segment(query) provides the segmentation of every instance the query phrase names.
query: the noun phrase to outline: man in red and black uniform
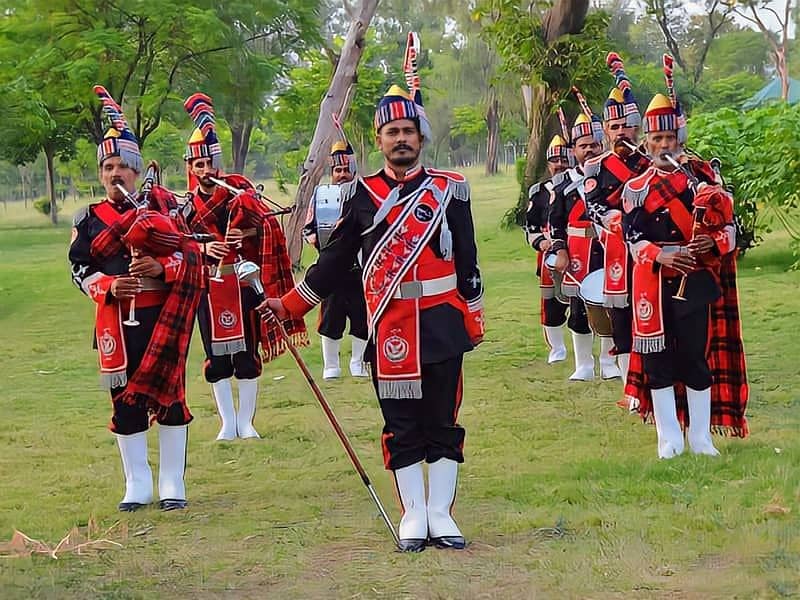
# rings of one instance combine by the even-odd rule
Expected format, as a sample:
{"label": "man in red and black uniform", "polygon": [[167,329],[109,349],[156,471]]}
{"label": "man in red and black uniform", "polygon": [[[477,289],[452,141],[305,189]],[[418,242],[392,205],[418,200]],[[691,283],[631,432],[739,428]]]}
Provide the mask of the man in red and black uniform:
{"label": "man in red and black uniform", "polygon": [[571,150],[567,142],[560,136],[556,134],[549,144],[546,155],[549,178],[532,186],[529,190],[529,202],[526,214],[526,231],[529,244],[537,251],[537,266],[536,273],[540,280],[540,294],[541,298],[540,317],[545,339],[549,348],[548,364],[566,360],[567,352],[564,342],[563,327],[567,320],[567,305],[555,297],[554,283],[549,269],[543,265],[543,260],[552,243],[549,233],[548,220],[551,193],[554,187],[564,181],[564,173],[571,165]]}
{"label": "man in red and black uniform", "polygon": [[[186,100],[185,108],[197,125],[188,142],[186,156],[194,214],[190,219],[195,226],[195,214],[213,204],[203,223],[202,230],[215,234],[216,240],[203,245],[207,290],[202,296],[198,313],[198,322],[206,357],[203,367],[204,378],[211,384],[221,423],[216,440],[232,440],[236,438],[260,438],[253,425],[257,405],[258,381],[263,365],[258,353],[257,332],[260,322],[254,310],[258,302],[255,292],[248,286],[240,284],[232,268],[237,256],[236,248],[242,246],[243,230],[230,226],[230,212],[226,203],[230,192],[216,185],[211,178],[220,178],[222,163],[222,151],[216,135],[212,100],[203,94],[195,94]],[[239,398],[238,412],[234,406],[233,390],[231,379],[235,376],[238,382]]]}
{"label": "man in red and black uniform", "polygon": [[602,248],[595,238],[593,226],[587,214],[582,185],[583,175],[582,167],[587,160],[599,155],[601,151],[602,129],[598,118],[581,112],[575,120],[571,133],[573,149],[578,167],[569,170],[563,181],[554,188],[548,218],[549,227],[552,244],[549,251],[556,254],[555,270],[566,275],[562,284],[562,291],[570,300],[570,312],[567,324],[572,333],[575,358],[575,370],[569,379],[575,381],[591,381],[594,377],[593,334],[590,328],[584,303],[578,295],[580,283],[591,272],[602,267]]}
{"label": "man in red and black uniform", "polygon": [[[463,548],[466,541],[450,513],[455,496],[458,466],[463,460],[464,429],[456,422],[462,395],[462,356],[483,340],[482,282],[477,260],[468,184],[461,174],[426,168],[419,163],[420,150],[429,129],[417,90],[414,97],[394,85],[378,104],[375,120],[376,142],[386,161],[382,170],[342,187],[342,216],[315,264],[310,267],[303,282],[280,299],[270,298],[266,304],[278,315],[303,315],[335,289],[343,273],[351,268],[359,249],[364,255],[364,287],[371,338],[372,376],[385,422],[382,441],[386,468],[394,472],[403,510],[399,531],[403,551],[421,551],[429,540],[442,547]],[[422,463],[429,463],[427,501]]]}
{"label": "man in red and black uniform", "polygon": [[[719,455],[710,436],[711,427],[735,436],[747,436],[747,423],[743,413],[748,395],[735,285],[733,199],[723,190],[708,163],[687,159],[680,148],[686,139],[685,122],[676,101],[657,93],[643,117],[647,151],[653,158],[652,166],[626,184],[623,193],[623,227],[635,261],[632,280],[633,352],[629,382],[645,380],[637,390],[641,414],[655,417],[659,457],[667,459],[684,452],[684,439],[678,412],[688,424],[688,441],[693,454]],[[684,163],[684,169],[676,169],[675,162]],[[637,363],[641,357],[641,373]]]}
{"label": "man in red and black uniform", "polygon": [[[120,108],[104,88],[97,85],[96,90],[113,125],[98,147],[99,176],[107,195],[106,199],[82,210],[75,216],[69,255],[74,283],[96,303],[96,345],[100,362],[102,384],[111,392],[113,411],[110,428],[118,442],[126,483],[126,492],[119,506],[120,511],[135,511],[153,500],[153,481],[147,455],[147,433],[152,415],[158,423],[160,459],[159,474],[160,508],[168,510],[186,507],[184,475],[188,423],[193,420],[185,401],[185,362],[200,290],[199,253],[194,243],[183,240],[170,219],[160,214],[152,216],[151,206],[137,208],[130,202],[135,196],[135,182],[142,169],[142,160],[136,138],[130,130]],[[155,222],[167,225],[160,231],[149,226]],[[147,243],[158,238],[156,251]]]}
{"label": "man in red and black uniform", "polygon": [[633,150],[638,144],[638,136],[641,119],[622,61],[617,53],[608,53],[607,62],[617,82],[605,103],[603,118],[603,127],[609,151],[586,162],[584,166],[584,189],[588,215],[598,227],[600,241],[604,249],[604,282],[603,291],[607,306],[610,310],[613,333],[614,352],[624,386],[627,378],[632,339],[632,320],[630,304],[630,273],[632,265],[621,227],[622,208],[621,203],[621,193],[624,185],[630,178],[643,172],[650,165],[650,160],[642,150]]}
{"label": "man in red and black uniform", "polygon": [[[350,332],[352,348],[349,369],[353,377],[370,377],[364,362],[368,333],[365,302],[361,280],[363,271],[357,259],[351,270],[345,273],[338,289],[321,303],[318,330],[320,335],[323,354],[323,379],[334,379],[340,377],[341,371],[339,358],[341,342],[348,318],[350,322]],[[318,185],[309,204],[306,222],[303,228],[303,239],[318,250],[328,243],[331,232],[339,217],[341,210],[339,186],[352,181],[356,174],[356,160],[352,147],[345,139],[340,139],[333,144],[329,159],[331,170],[331,185]],[[343,132],[339,129],[340,135],[344,138]]]}
{"label": "man in red and black uniform", "polygon": [[[217,440],[260,437],[253,425],[258,395],[258,378],[262,371],[262,364],[285,350],[283,342],[267,332],[255,309],[258,304],[257,295],[247,283],[238,281],[233,264],[242,257],[261,266],[261,276],[265,289],[288,289],[293,286],[283,234],[277,221],[255,192],[251,183],[241,175],[221,175],[221,148],[216,135],[213,106],[209,96],[196,92],[183,104],[197,126],[188,143],[186,158],[192,196],[187,219],[194,230],[214,235],[216,240],[203,245],[206,271],[206,290],[201,299],[198,314],[198,322],[205,352],[204,376],[211,385],[221,422]],[[297,344],[308,344],[303,321],[286,322],[286,328]],[[231,380],[234,376],[238,382],[239,397],[238,410],[235,410]],[[229,187],[242,188],[237,194],[213,180],[225,180]],[[264,355],[259,357],[259,345]]]}

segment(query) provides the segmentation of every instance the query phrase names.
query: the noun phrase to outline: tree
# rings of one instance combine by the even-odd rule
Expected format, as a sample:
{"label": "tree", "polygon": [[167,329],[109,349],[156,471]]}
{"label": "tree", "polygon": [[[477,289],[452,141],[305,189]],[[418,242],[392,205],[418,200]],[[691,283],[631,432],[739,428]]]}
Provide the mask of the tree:
{"label": "tree", "polygon": [[[789,48],[789,30],[792,25],[791,16],[793,8],[796,9],[796,4],[791,0],[784,0],[783,9],[780,13],[771,7],[772,2],[765,0],[722,0],[724,5],[731,11],[757,28],[762,34],[770,46],[772,57],[776,71],[781,81],[781,98],[787,101],[789,93],[789,75],[787,65],[787,56]],[[777,30],[773,31],[766,23],[762,17],[761,12],[771,13],[778,25]]]}
{"label": "tree", "polygon": [[733,186],[736,210],[743,227],[740,233],[740,247],[754,246],[765,226],[763,219],[759,220],[759,206],[783,225],[793,238],[795,250],[800,249],[800,221],[796,217],[800,199],[800,149],[796,141],[797,132],[800,128],[800,104],[791,106],[785,103],[775,103],[743,113],[729,108],[692,117],[689,122],[690,144],[693,150],[706,157],[717,156],[722,160],[722,173]]}
{"label": "tree", "polygon": [[[730,22],[732,9],[724,0],[705,0],[703,15],[690,17],[686,4],[680,0],[646,0],[647,11],[655,17],[664,39],[665,45],[683,71],[691,80],[694,88],[698,84],[703,74],[704,65],[712,44],[724,26]],[[689,61],[685,47],[697,49],[693,60]]]}
{"label": "tree", "polygon": [[352,96],[353,88],[357,81],[357,69],[364,47],[366,32],[377,8],[378,0],[362,0],[357,13],[349,4],[344,4],[351,16],[352,20],[341,54],[338,59],[329,88],[320,105],[319,115],[311,145],[302,172],[295,200],[294,210],[287,225],[288,248],[293,264],[299,266],[302,247],[301,231],[311,193],[321,179],[333,135],[332,115],[336,114],[342,117],[347,114]]}
{"label": "tree", "polygon": [[213,98],[218,113],[225,118],[230,128],[232,137],[233,171],[240,173],[244,172],[252,133],[269,96],[274,94],[277,80],[285,75],[294,57],[306,51],[310,44],[320,42],[318,18],[320,0],[261,0],[252,10],[244,11],[234,5],[220,5],[220,19],[227,24],[231,33],[229,40],[231,51],[212,53],[208,59],[207,79],[201,84]]}
{"label": "tree", "polygon": [[601,82],[610,82],[605,60],[607,15],[601,11],[587,15],[589,0],[558,0],[543,12],[539,7],[541,3],[516,0],[488,0],[477,10],[477,17],[485,20],[484,34],[499,54],[503,62],[502,69],[524,86],[530,86],[530,95],[526,104],[529,133],[524,181],[513,216],[518,219],[527,201],[527,190],[542,169],[548,121],[552,121],[556,106],[564,100],[571,86],[575,83],[587,93],[601,89]]}

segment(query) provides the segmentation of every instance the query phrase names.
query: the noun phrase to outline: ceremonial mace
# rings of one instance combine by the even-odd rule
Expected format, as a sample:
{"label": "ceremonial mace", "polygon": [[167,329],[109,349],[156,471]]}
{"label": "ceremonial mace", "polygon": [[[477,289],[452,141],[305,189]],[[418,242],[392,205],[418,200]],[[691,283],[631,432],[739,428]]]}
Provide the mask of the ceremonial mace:
{"label": "ceremonial mace", "polygon": [[[272,311],[268,309],[262,314],[262,319],[273,322],[277,327],[289,350],[306,379],[320,405],[349,457],[351,462],[361,478],[392,536],[395,545],[399,547],[400,540],[384,508],[351,444],[331,408],[285,329],[282,323]],[[240,261],[235,264],[235,270],[237,277],[240,281],[246,281],[256,293],[260,301],[265,301],[264,290],[260,280],[260,268],[251,261]]]}

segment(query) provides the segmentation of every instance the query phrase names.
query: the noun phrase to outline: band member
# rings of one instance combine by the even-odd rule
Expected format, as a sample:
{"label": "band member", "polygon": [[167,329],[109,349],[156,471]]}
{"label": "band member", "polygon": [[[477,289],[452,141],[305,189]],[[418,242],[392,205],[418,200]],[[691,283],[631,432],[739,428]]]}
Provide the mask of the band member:
{"label": "band member", "polygon": [[142,170],[142,159],[136,139],[119,106],[103,87],[94,87],[112,124],[98,148],[99,177],[107,198],[76,213],[69,253],[73,282],[96,303],[95,339],[103,386],[110,391],[113,409],[110,427],[118,443],[126,484],[125,494],[118,509],[131,512],[153,502],[153,481],[147,453],[147,432],[152,416],[159,425],[159,504],[163,511],[184,508],[187,504],[184,481],[187,429],[192,417],[185,401],[185,362],[201,285],[200,255],[196,244],[181,234],[173,220],[153,209],[165,212],[178,206],[173,199],[138,198],[142,205],[134,207],[135,183]]}
{"label": "band member", "polygon": [[[349,319],[352,342],[350,373],[356,377],[369,377],[364,361],[364,353],[367,343],[367,331],[366,308],[361,281],[362,273],[360,264],[357,259],[351,270],[346,273],[339,288],[321,303],[318,330],[320,335],[323,354],[323,379],[333,379],[341,376],[339,351],[347,320]],[[332,186],[318,186],[310,203],[303,234],[306,241],[318,250],[327,243],[330,233],[340,214],[339,185],[352,181],[356,173],[356,161],[351,145],[342,139],[332,145],[330,156]]]}
{"label": "band member", "polygon": [[526,214],[526,230],[529,243],[537,253],[537,264],[536,273],[540,280],[540,294],[541,298],[540,317],[545,339],[549,349],[548,364],[566,360],[567,350],[564,342],[563,327],[567,320],[567,305],[556,298],[553,279],[549,269],[543,265],[543,260],[552,243],[549,235],[548,224],[548,215],[551,191],[555,185],[559,184],[566,178],[563,174],[571,165],[571,149],[562,136],[556,134],[549,144],[546,155],[548,179],[533,185],[529,190],[529,202]]}
{"label": "band member", "polygon": [[641,173],[650,165],[650,160],[643,151],[637,148],[641,118],[621,59],[617,53],[608,53],[607,61],[616,83],[604,105],[603,128],[609,150],[601,156],[588,160],[584,166],[585,179],[584,188],[588,215],[597,226],[600,241],[604,249],[604,282],[603,291],[607,306],[610,310],[613,333],[614,352],[620,370],[624,388],[627,377],[632,340],[632,317],[630,305],[630,273],[632,265],[621,227],[621,194],[623,185],[632,177]]}
{"label": "band member", "polygon": [[719,455],[710,436],[710,428],[736,436],[746,437],[748,430],[744,412],[748,393],[735,282],[735,233],[732,198],[720,185],[716,174],[706,162],[686,157],[681,148],[686,139],[685,121],[672,86],[672,58],[665,55],[665,69],[670,97],[656,94],[644,115],[645,146],[654,163],[643,174],[628,181],[623,191],[623,227],[635,261],[632,280],[633,330],[633,351],[628,388],[640,400],[640,414],[655,417],[659,457],[667,459],[684,452],[684,438],[680,423],[688,421],[688,443],[693,454]]}
{"label": "band member", "polygon": [[[567,171],[568,177],[553,190],[548,220],[552,244],[549,251],[556,254],[555,270],[565,275],[561,290],[570,300],[570,312],[567,324],[572,333],[575,358],[575,370],[569,379],[575,381],[591,381],[594,377],[593,334],[590,328],[584,303],[578,294],[580,284],[587,274],[602,267],[602,248],[595,238],[594,228],[588,217],[582,194],[583,164],[601,153],[602,130],[599,118],[591,114],[587,106],[587,112],[581,112],[575,120],[571,133],[574,154],[578,167]],[[601,338],[601,365],[603,376],[609,378],[614,376],[611,366],[604,363],[614,359],[608,355],[610,347],[605,338]]]}
{"label": "band member", "polygon": [[[280,299],[270,298],[266,304],[279,315],[303,315],[334,290],[343,273],[350,269],[359,249],[365,258],[363,280],[371,339],[371,357],[373,381],[385,422],[382,438],[385,467],[393,472],[403,510],[399,531],[403,551],[422,551],[428,540],[439,547],[465,548],[464,536],[450,514],[456,491],[458,464],[463,462],[464,428],[456,422],[462,395],[462,354],[473,349],[483,338],[482,284],[477,258],[468,184],[461,174],[428,168],[419,163],[420,151],[431,129],[422,107],[414,63],[415,35],[410,33],[408,54],[412,55],[411,94],[394,85],[378,103],[375,119],[376,141],[385,161],[383,168],[342,188],[344,207],[340,219],[316,264],[309,268],[304,281]],[[428,496],[426,500],[423,462],[428,462]]]}
{"label": "band member", "polygon": [[[206,290],[200,301],[198,321],[206,357],[203,368],[204,377],[211,385],[221,422],[217,440],[260,437],[253,424],[257,404],[258,378],[262,371],[262,357],[258,356],[260,343],[264,361],[270,360],[284,350],[283,341],[276,337],[267,337],[261,320],[255,310],[258,303],[256,293],[244,282],[239,281],[234,271],[234,263],[241,257],[261,265],[266,290],[279,284],[283,290],[293,286],[283,234],[277,221],[256,195],[252,184],[242,176],[221,174],[222,151],[216,133],[213,106],[209,96],[196,92],[183,104],[197,126],[189,140],[185,156],[192,195],[189,219],[192,228],[215,235],[216,240],[203,245],[206,271]],[[298,336],[297,343],[307,343],[303,321],[293,321],[288,324],[290,333]],[[238,383],[238,410],[234,408],[232,381],[235,376]],[[240,193],[233,193],[228,187],[243,188]],[[219,186],[214,180],[229,184]]]}

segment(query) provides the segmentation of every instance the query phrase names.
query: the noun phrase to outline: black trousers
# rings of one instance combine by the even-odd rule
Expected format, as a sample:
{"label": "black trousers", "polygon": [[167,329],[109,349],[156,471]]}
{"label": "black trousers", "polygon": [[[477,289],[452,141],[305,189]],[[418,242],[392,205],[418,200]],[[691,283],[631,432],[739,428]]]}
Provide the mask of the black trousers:
{"label": "black trousers", "polygon": [[321,303],[318,333],[323,336],[333,339],[339,339],[343,337],[347,320],[350,320],[350,335],[362,339],[366,339],[368,335],[366,306],[361,278],[361,271],[353,269],[348,272],[339,287]]}
{"label": "black trousers", "polygon": [[648,385],[652,390],[672,386],[677,380],[694,389],[702,390],[712,386],[712,376],[706,356],[709,320],[709,304],[714,298],[714,287],[708,288],[708,283],[693,277],[693,282],[698,282],[696,286],[687,286],[687,297],[694,298],[689,302],[684,302],[671,298],[678,290],[679,278],[664,279],[663,286],[662,306],[666,336],[666,349],[662,352],[642,355],[644,371],[647,377]]}
{"label": "black trousers", "polygon": [[[124,341],[128,359],[127,374],[129,380],[138,368],[144,356],[161,310],[161,306],[136,308],[136,317],[141,325],[133,327],[123,326]],[[122,403],[121,396],[126,387],[111,388],[111,394],[113,411],[110,428],[113,432],[122,435],[129,435],[145,431],[149,428],[150,413],[148,408],[143,401],[139,401],[135,404]],[[164,425],[175,426],[188,424],[193,419],[186,405],[174,404],[161,414],[156,416],[157,422]]]}
{"label": "black trousers", "polygon": [[[442,362],[422,365],[422,399],[378,399],[385,423],[382,436],[382,445],[385,467],[390,470],[396,470],[424,460],[431,463],[443,458],[448,458],[460,463],[464,462],[463,449],[465,430],[456,421],[462,398],[462,368],[463,354]],[[373,382],[377,393],[377,368],[372,368]]]}
{"label": "black trousers", "polygon": [[542,325],[552,327],[561,327],[567,320],[567,311],[568,305],[561,302],[553,298],[542,298],[541,305],[541,317]]}
{"label": "black trousers", "polygon": [[259,304],[257,294],[250,287],[242,287],[241,291],[242,309],[246,350],[232,355],[214,356],[212,352],[211,319],[207,293],[202,295],[198,311],[198,323],[206,357],[203,370],[206,381],[212,383],[235,376],[238,379],[254,379],[260,376],[262,369],[262,363],[258,351],[258,332],[261,324],[254,308]]}
{"label": "black trousers", "polygon": [[631,352],[632,346],[632,320],[633,318],[631,306],[621,308],[611,308],[612,335],[615,347],[616,354],[626,354]]}
{"label": "black trousers", "polygon": [[589,324],[584,301],[578,297],[570,297],[569,316],[567,323],[569,329],[574,332],[580,334],[587,334],[592,332]]}

